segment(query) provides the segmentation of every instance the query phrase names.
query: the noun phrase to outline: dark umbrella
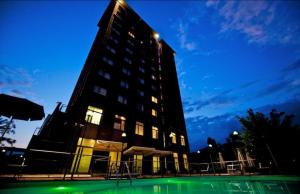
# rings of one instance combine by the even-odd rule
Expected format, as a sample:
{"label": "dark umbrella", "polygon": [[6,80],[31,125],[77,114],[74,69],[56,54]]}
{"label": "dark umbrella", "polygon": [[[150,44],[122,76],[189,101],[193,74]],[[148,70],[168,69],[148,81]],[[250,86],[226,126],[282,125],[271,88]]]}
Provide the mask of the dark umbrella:
{"label": "dark umbrella", "polygon": [[37,104],[26,99],[7,95],[5,94],[0,94],[0,115],[8,117],[12,117],[13,119],[26,120],[42,120],[45,115],[44,111],[43,106]]}

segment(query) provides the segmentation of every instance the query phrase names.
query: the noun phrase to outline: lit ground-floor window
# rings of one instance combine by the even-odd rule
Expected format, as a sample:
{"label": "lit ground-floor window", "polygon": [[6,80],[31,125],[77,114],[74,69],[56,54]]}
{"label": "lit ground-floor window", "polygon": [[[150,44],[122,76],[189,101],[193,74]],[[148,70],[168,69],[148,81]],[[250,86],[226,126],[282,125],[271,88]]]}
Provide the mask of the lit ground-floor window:
{"label": "lit ground-floor window", "polygon": [[153,173],[158,173],[160,169],[160,157],[156,156],[153,156]]}

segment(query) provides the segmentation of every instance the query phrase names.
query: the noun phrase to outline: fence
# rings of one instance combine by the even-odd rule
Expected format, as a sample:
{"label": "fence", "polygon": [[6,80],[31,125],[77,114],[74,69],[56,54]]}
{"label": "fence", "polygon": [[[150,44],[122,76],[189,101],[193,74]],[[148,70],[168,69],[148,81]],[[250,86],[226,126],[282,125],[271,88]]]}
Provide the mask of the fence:
{"label": "fence", "polygon": [[[83,157],[83,162],[74,166],[74,158],[79,156],[73,153],[37,150],[31,150],[23,155],[13,155],[7,156],[1,155],[0,178],[29,179],[60,179],[91,178],[95,179],[102,178],[108,179],[132,176],[133,178],[144,177],[184,176],[203,175],[242,175],[254,173],[268,174],[272,172],[272,166],[269,164],[263,164],[254,160],[241,160],[201,163],[189,163],[189,165],[180,165],[176,162],[172,161],[172,158],[168,160],[164,157],[160,157],[160,159],[152,160],[146,157],[141,160],[133,160],[133,158],[123,161],[119,161],[111,160],[108,156],[98,155],[92,155],[84,154],[79,157]],[[81,172],[79,168],[84,167],[87,165],[86,172]],[[126,163],[126,168],[124,167]]]}

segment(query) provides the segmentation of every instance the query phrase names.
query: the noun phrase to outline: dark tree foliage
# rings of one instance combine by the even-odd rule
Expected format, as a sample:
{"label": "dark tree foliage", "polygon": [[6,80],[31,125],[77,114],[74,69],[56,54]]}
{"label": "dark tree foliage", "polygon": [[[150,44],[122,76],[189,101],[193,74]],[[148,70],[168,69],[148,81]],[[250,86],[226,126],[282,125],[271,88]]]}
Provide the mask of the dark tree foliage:
{"label": "dark tree foliage", "polygon": [[300,161],[299,154],[300,152],[298,150],[300,146],[299,139],[300,131],[299,126],[293,124],[293,115],[287,115],[283,112],[279,112],[274,109],[269,113],[269,116],[265,116],[264,114],[259,112],[255,112],[250,108],[246,117],[238,117],[242,127],[243,132],[242,136],[242,140],[245,148],[251,155],[255,157],[257,161],[277,163],[280,170],[284,172],[291,172],[295,173],[295,169],[299,172],[299,167]]}
{"label": "dark tree foliage", "polygon": [[0,135],[1,133],[0,140],[0,145],[3,146],[5,145],[5,142],[11,145],[11,146],[17,141],[13,139],[8,137],[5,137],[5,135],[11,134],[15,134],[15,125],[13,121],[2,117],[0,117]]}

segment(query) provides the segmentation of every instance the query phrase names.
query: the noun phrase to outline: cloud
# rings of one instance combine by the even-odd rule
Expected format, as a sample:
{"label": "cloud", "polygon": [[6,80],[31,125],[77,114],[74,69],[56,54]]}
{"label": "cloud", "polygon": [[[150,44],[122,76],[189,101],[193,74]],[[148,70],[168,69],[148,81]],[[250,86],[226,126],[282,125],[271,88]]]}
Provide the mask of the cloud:
{"label": "cloud", "polygon": [[257,97],[263,97],[271,95],[284,90],[288,89],[290,85],[293,82],[290,80],[284,80],[279,82],[278,82],[267,87],[260,91],[256,96]]}
{"label": "cloud", "polygon": [[188,22],[184,25],[182,21],[180,21],[178,27],[178,35],[180,46],[183,49],[185,49],[189,51],[192,51],[196,49],[196,43],[192,41],[187,41],[187,34],[188,26],[189,26]]}
{"label": "cloud", "polygon": [[220,33],[227,33],[238,32],[244,35],[248,43],[269,44],[299,44],[300,40],[299,36],[300,30],[300,24],[292,17],[296,17],[285,9],[288,5],[284,2],[260,0],[261,1],[207,1],[206,6],[210,9],[215,10],[218,15],[218,24],[220,29]]}
{"label": "cloud", "polygon": [[240,89],[244,89],[256,84],[257,82],[258,84],[259,80],[255,80],[253,81],[247,82],[243,84],[238,88]]}
{"label": "cloud", "polygon": [[282,72],[287,73],[291,71],[295,71],[300,69],[300,59],[298,59],[298,60],[291,64],[286,66],[286,67],[282,69]]}

